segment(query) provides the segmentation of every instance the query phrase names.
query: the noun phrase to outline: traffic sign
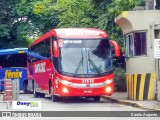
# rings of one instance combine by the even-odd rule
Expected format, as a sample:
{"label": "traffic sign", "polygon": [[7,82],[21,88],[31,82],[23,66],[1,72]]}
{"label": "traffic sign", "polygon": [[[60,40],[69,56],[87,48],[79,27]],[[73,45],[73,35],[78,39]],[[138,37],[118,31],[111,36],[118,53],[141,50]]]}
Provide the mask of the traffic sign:
{"label": "traffic sign", "polygon": [[156,59],[160,59],[160,39],[155,39],[154,42],[154,58]]}

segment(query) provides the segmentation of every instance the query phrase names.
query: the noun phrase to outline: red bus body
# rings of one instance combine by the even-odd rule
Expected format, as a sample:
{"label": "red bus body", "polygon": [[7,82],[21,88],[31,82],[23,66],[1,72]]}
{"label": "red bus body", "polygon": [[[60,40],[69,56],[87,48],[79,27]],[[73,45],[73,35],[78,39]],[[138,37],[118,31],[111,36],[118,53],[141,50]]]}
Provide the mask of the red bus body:
{"label": "red bus body", "polygon": [[[109,71],[103,67],[103,61],[107,61],[107,58],[103,58],[106,57],[100,55],[104,53],[98,54],[101,49],[97,46],[102,46],[105,41],[109,43],[107,51],[111,51],[109,45],[112,44],[115,49],[116,56],[119,56],[120,51],[120,47],[117,43],[113,41],[109,41],[107,33],[101,30],[92,28],[61,28],[59,29],[53,29],[44,35],[33,42],[29,47],[28,67],[29,73],[29,84],[31,89],[33,89],[35,97],[44,97],[45,94],[51,94],[54,102],[57,96],[62,97],[66,96],[91,97],[95,98],[95,100],[99,100],[100,96],[105,95],[112,95],[114,91],[114,80],[113,82],[114,76],[112,66],[112,60],[109,62],[110,66]],[[38,51],[45,56],[42,57],[40,54],[36,53]],[[96,42],[99,43],[102,41],[101,45],[96,45]],[[75,54],[77,50],[80,54]],[[92,59],[94,55],[94,60]]]}

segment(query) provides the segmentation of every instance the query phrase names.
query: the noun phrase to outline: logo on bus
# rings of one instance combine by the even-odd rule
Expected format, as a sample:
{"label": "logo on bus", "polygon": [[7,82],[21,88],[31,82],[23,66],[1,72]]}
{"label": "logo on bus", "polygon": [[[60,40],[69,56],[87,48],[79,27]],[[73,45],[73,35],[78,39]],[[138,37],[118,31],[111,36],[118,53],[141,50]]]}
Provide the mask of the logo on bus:
{"label": "logo on bus", "polygon": [[43,63],[41,63],[35,64],[35,73],[38,73],[45,72],[45,68],[46,64],[45,62]]}
{"label": "logo on bus", "polygon": [[21,78],[22,76],[22,72],[18,71],[18,68],[16,71],[6,70],[5,73],[5,78]]}

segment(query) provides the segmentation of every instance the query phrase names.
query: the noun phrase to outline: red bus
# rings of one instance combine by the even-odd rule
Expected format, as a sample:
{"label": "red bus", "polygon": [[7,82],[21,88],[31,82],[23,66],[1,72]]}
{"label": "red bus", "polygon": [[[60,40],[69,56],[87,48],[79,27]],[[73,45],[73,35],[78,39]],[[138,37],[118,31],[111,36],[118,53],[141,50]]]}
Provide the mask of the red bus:
{"label": "red bus", "polygon": [[113,82],[114,76],[113,71],[112,56],[110,44],[114,45],[115,51],[115,55],[118,56],[120,55],[120,48],[117,42],[109,40],[107,33],[101,30],[93,28],[60,28],[58,29],[53,29],[36,40],[29,46],[28,53],[29,87],[30,90],[33,89],[34,97],[45,97],[45,94],[50,94],[52,101],[56,101],[61,97],[70,97],[68,96],[77,97],[92,97],[95,101],[99,101],[102,95],[111,95],[114,91],[114,80]]}

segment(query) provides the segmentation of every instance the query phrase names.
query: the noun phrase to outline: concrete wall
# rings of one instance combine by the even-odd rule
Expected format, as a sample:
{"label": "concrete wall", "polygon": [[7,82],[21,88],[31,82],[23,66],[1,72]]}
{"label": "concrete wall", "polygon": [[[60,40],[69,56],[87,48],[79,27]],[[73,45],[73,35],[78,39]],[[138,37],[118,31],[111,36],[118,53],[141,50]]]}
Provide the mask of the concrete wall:
{"label": "concrete wall", "polygon": [[147,42],[147,55],[139,56],[133,56],[127,59],[126,62],[126,71],[127,89],[128,97],[129,99],[138,100],[151,100],[156,99],[160,101],[160,67],[157,63],[155,58],[154,57],[154,40],[156,39],[160,39],[160,10],[141,10],[139,11],[125,11],[117,17],[115,19],[115,23],[119,25],[120,26],[122,30],[124,35],[128,34],[133,32],[144,31],[146,32]]}

